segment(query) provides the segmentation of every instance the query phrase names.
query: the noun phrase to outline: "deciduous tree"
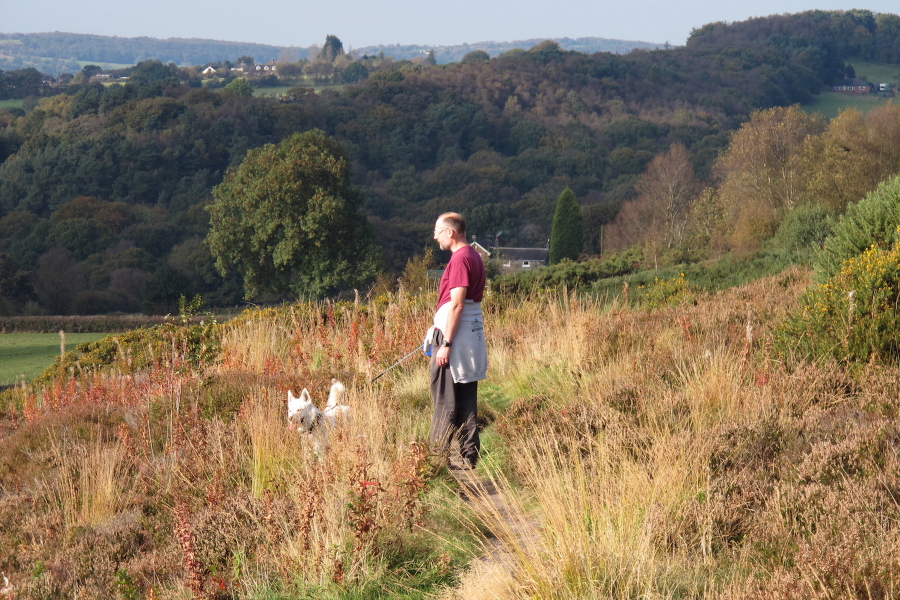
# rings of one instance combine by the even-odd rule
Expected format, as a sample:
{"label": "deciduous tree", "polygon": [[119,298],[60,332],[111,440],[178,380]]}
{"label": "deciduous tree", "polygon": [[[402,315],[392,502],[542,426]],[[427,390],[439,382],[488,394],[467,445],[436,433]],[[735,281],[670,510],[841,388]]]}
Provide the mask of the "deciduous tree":
{"label": "deciduous tree", "polygon": [[735,133],[727,150],[717,161],[716,171],[722,181],[719,194],[728,212],[729,223],[736,245],[749,249],[774,233],[783,211],[810,198],[810,189],[816,166],[805,160],[803,150],[805,145],[824,130],[824,124],[820,118],[808,115],[796,105],[786,108],[773,108],[752,113],[750,120]]}
{"label": "deciduous tree", "polygon": [[223,275],[233,268],[243,275],[246,297],[254,297],[266,292],[291,292],[301,297],[319,297],[334,291],[362,285],[374,278],[380,260],[373,243],[370,225],[361,213],[362,195],[350,183],[350,168],[341,146],[319,130],[312,130],[249,152],[240,166],[227,174],[224,182],[213,190],[214,202],[209,206],[211,229],[207,239],[218,268]]}

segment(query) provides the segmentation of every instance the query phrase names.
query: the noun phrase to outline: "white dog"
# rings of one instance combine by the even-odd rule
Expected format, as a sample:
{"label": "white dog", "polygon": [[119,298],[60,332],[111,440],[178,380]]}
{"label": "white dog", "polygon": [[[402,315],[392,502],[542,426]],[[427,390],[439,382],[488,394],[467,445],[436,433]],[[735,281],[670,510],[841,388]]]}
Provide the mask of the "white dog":
{"label": "white dog", "polygon": [[328,400],[323,410],[318,409],[313,403],[307,388],[303,389],[299,397],[295,397],[289,389],[287,393],[287,407],[288,427],[292,430],[297,429],[299,433],[308,434],[314,436],[314,449],[317,455],[321,452],[327,439],[327,430],[336,426],[338,421],[349,418],[351,408],[342,404],[342,398],[345,391],[344,384],[332,378],[332,384]]}

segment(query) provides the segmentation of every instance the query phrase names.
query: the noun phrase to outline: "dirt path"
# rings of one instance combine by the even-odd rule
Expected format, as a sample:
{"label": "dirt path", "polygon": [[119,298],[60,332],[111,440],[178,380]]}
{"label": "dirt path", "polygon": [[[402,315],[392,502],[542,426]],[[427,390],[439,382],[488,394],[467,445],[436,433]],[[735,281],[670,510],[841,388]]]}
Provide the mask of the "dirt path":
{"label": "dirt path", "polygon": [[516,551],[534,547],[540,540],[539,526],[536,518],[510,502],[507,494],[499,492],[494,481],[469,469],[453,469],[451,472],[460,484],[462,497],[491,530],[485,544],[486,554],[479,560],[489,567],[507,569],[511,568]]}

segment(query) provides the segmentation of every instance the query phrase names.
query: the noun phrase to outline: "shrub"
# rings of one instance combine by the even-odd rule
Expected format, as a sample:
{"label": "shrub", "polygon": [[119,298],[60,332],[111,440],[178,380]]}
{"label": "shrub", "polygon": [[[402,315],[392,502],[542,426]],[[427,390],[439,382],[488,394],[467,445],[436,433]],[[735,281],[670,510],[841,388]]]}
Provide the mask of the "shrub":
{"label": "shrub", "polygon": [[676,305],[695,301],[695,294],[684,280],[684,273],[680,273],[678,277],[667,279],[654,278],[653,282],[645,286],[639,286],[639,293],[641,293],[641,304],[647,308],[659,308],[670,305]]}
{"label": "shrub", "polygon": [[803,295],[799,308],[775,331],[776,346],[784,353],[793,351],[812,359],[828,357],[849,361],[890,360],[900,356],[900,309],[900,242],[895,242],[889,250],[873,246],[858,256],[845,260],[840,269],[828,282],[815,286]]}
{"label": "shrub", "polygon": [[633,273],[642,259],[641,250],[630,249],[620,254],[614,254],[604,260],[592,259],[580,262],[565,260],[555,265],[531,271],[523,271],[497,277],[492,284],[499,293],[507,295],[525,295],[539,288],[560,288],[564,286],[572,288],[596,282],[603,279]]}
{"label": "shrub", "polygon": [[815,204],[804,204],[797,207],[787,213],[775,234],[766,245],[774,251],[780,251],[804,258],[811,252],[820,250],[827,237],[832,232],[833,222],[831,217],[823,207]]}
{"label": "shrub", "polygon": [[832,233],[825,241],[823,250],[817,263],[817,273],[819,281],[823,282],[836,274],[847,259],[858,255],[874,245],[887,249],[897,238],[897,227],[900,223],[900,177],[896,177],[881,184],[861,201],[851,205],[834,227]]}

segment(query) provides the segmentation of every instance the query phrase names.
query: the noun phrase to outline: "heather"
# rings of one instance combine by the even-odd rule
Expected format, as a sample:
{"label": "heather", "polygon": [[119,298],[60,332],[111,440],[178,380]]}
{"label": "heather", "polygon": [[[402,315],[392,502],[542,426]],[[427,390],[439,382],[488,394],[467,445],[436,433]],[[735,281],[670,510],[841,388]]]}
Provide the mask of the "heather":
{"label": "heather", "polygon": [[[896,368],[888,361],[844,362],[778,351],[773,334],[798,307],[811,273],[796,268],[718,293],[692,289],[689,281],[663,280],[650,298],[602,302],[575,292],[539,291],[513,301],[492,295],[486,302],[491,373],[481,392],[486,453],[476,478],[497,490],[491,502],[443,469],[424,443],[430,418],[425,360],[417,355],[371,385],[370,380],[417,345],[431,315],[432,297],[397,293],[354,302],[297,304],[247,311],[226,324],[177,319],[130,344],[126,336],[82,349],[48,371],[45,382],[4,392],[0,445],[0,567],[9,577],[17,598],[80,597],[174,598],[355,597],[597,598],[614,597],[807,598],[891,598],[897,574],[897,451]],[[307,387],[320,406],[333,376],[345,381],[355,418],[336,431],[322,457],[286,425],[285,390]]]}

